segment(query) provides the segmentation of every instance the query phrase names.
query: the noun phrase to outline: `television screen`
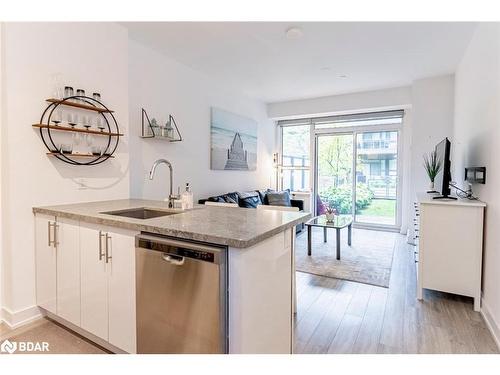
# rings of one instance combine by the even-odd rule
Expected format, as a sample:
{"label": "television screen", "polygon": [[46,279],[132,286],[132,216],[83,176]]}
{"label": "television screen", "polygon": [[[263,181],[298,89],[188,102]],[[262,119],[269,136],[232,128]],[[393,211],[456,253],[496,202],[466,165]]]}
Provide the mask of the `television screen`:
{"label": "television screen", "polygon": [[439,172],[436,176],[434,181],[435,187],[438,191],[444,197],[448,197],[450,194],[450,189],[449,185],[451,181],[451,171],[450,152],[451,144],[447,137],[445,139],[436,145],[435,150],[437,158],[440,162],[441,168]]}

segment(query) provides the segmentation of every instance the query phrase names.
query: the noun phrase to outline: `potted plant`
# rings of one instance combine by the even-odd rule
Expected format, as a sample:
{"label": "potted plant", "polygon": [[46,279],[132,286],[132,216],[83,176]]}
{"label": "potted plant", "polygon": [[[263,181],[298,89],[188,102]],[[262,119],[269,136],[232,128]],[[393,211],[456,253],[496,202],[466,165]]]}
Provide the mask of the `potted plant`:
{"label": "potted plant", "polygon": [[430,180],[429,192],[435,192],[434,187],[434,182],[435,178],[441,169],[441,161],[438,157],[436,151],[433,151],[428,154],[424,156],[424,167]]}
{"label": "potted plant", "polygon": [[327,208],[326,206],[325,213],[327,222],[333,222],[334,220],[335,215],[337,214],[337,210],[334,208],[328,206]]}

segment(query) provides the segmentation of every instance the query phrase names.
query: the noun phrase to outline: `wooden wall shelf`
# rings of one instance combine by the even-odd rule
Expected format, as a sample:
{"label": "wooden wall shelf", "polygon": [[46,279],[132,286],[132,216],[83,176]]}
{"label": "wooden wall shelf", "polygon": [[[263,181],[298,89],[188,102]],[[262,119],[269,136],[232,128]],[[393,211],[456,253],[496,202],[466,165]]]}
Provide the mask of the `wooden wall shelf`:
{"label": "wooden wall shelf", "polygon": [[47,152],[46,155],[51,156],[62,156],[60,155],[66,156],[86,158],[92,158],[101,157],[114,158],[114,156],[107,154],[101,155],[97,155],[79,154],[67,153],[51,152]]}
{"label": "wooden wall shelf", "polygon": [[[49,98],[44,100],[49,103],[43,112],[38,123],[32,124],[32,128],[39,130],[41,139],[48,151],[46,155],[57,159],[65,163],[77,166],[80,165],[98,165],[113,157],[120,141],[120,137],[124,135],[120,131],[118,124],[112,110],[110,110],[101,102],[92,97],[81,95],[77,95],[62,99]],[[61,132],[90,134],[98,136],[105,136],[107,142],[102,154],[97,155],[88,153],[79,154],[67,153],[61,152],[60,147],[54,141],[53,136]],[[52,119],[53,112],[61,105],[67,107],[68,112],[73,108],[93,111],[99,114],[103,121],[105,127],[96,129],[81,127],[72,127],[68,124],[62,125],[63,124],[56,125]],[[82,151],[91,151],[91,140],[88,136],[86,139],[89,147],[81,150],[73,148],[73,150]]]}
{"label": "wooden wall shelf", "polygon": [[47,102],[60,104],[61,105],[73,107],[104,113],[110,113],[115,112],[111,110],[107,110],[106,108],[101,108],[96,106],[84,104],[82,104],[70,101],[69,100],[67,101],[59,99],[50,98],[45,100],[47,101]]}
{"label": "wooden wall shelf", "polygon": [[59,131],[77,132],[82,133],[99,135],[108,136],[122,136],[125,134],[119,133],[113,133],[105,131],[94,130],[90,130],[79,128],[75,128],[64,126],[47,125],[43,124],[33,124],[32,126],[35,128],[47,129]]}

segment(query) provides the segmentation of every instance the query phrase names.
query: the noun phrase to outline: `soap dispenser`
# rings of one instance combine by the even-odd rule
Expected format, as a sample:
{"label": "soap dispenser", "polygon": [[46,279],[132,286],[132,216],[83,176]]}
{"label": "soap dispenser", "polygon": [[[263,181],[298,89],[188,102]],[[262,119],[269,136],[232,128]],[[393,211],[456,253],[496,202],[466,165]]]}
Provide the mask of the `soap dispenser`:
{"label": "soap dispenser", "polygon": [[186,183],[186,187],[185,190],[182,195],[182,201],[183,209],[191,209],[194,207],[193,200],[193,194],[190,190],[190,188],[189,183]]}

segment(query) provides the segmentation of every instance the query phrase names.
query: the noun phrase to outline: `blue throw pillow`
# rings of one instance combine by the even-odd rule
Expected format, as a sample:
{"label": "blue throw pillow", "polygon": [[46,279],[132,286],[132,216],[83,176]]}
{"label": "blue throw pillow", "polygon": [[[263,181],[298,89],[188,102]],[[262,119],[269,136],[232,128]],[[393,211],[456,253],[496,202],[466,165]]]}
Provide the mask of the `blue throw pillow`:
{"label": "blue throw pillow", "polygon": [[239,201],[239,205],[240,207],[249,208],[255,208],[259,205],[262,204],[259,193],[254,191],[255,192],[238,192]]}
{"label": "blue throw pillow", "polygon": [[288,190],[284,190],[286,191],[276,192],[268,192],[266,195],[266,199],[269,205],[282,206],[290,207],[291,205],[290,195]]}

